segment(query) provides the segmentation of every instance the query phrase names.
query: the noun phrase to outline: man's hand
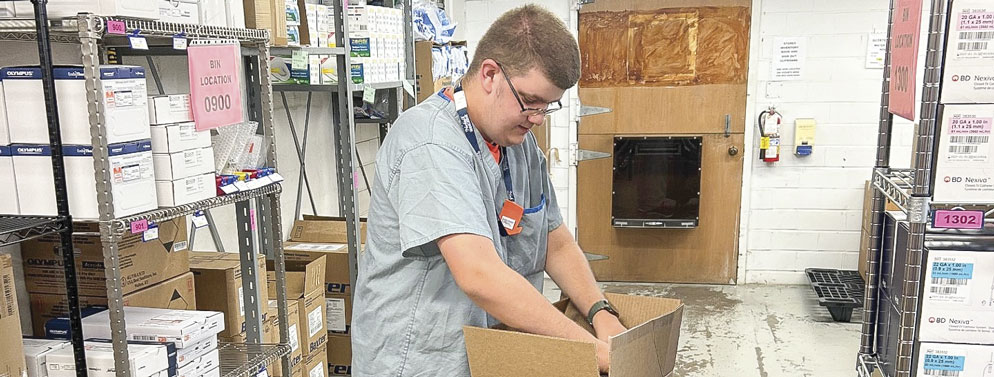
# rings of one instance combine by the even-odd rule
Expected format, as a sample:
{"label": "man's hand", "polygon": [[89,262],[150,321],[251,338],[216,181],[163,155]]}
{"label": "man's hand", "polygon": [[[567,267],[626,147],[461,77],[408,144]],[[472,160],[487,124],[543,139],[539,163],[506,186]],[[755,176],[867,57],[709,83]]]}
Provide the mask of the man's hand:
{"label": "man's hand", "polygon": [[596,314],[593,319],[593,323],[597,338],[610,346],[610,338],[619,334],[627,330],[621,323],[617,317],[606,311],[602,310]]}
{"label": "man's hand", "polygon": [[598,340],[595,345],[596,347],[596,354],[598,365],[599,371],[602,373],[608,373],[610,368],[610,345],[602,341]]}

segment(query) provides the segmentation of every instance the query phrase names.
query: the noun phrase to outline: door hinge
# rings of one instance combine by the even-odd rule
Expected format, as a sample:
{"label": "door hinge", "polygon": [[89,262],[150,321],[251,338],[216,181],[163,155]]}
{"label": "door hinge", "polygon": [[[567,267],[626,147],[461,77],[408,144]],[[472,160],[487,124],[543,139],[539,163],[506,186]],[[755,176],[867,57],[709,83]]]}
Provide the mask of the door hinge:
{"label": "door hinge", "polygon": [[570,157],[570,166],[577,166],[578,162],[591,160],[602,159],[611,157],[611,154],[603,152],[579,149],[577,143],[571,143],[569,147]]}

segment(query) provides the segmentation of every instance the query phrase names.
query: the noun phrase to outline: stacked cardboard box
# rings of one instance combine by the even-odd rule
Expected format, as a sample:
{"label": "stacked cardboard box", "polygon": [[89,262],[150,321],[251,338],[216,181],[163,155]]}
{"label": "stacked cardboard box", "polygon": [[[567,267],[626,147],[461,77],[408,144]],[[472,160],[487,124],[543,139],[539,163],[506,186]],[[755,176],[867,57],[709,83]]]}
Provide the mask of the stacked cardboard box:
{"label": "stacked cardboard box", "polygon": [[[872,201],[874,189],[871,181],[865,181],[864,192],[862,219],[861,236],[859,250],[858,270],[865,282],[867,279],[866,263],[867,257],[867,253],[870,246],[870,234],[872,219]],[[893,211],[898,210],[895,204],[888,200],[886,204],[886,211]]]}
{"label": "stacked cardboard box", "polygon": [[274,46],[287,46],[288,41],[286,19],[286,10],[284,0],[244,0],[245,27],[249,28],[260,29],[265,29],[270,32],[271,44]]}
{"label": "stacked cardboard box", "polygon": [[403,12],[398,9],[359,4],[349,5],[348,10],[349,41],[351,50],[351,78],[355,84],[384,82],[402,80],[405,65]]}
{"label": "stacked cardboard box", "polygon": [[[242,275],[239,258],[240,254],[232,253],[204,252],[190,252],[190,267],[196,281],[197,309],[223,312],[226,320],[225,330],[218,334],[222,341],[233,343],[245,343],[245,317],[244,304],[245,300],[242,288]],[[268,321],[268,291],[266,278],[264,274],[266,270],[266,260],[264,255],[258,255],[259,281],[257,285],[263,307],[263,322]]]}
{"label": "stacked cardboard box", "polygon": [[27,376],[27,371],[23,354],[23,347],[21,335],[21,328],[15,288],[12,260],[11,255],[0,255],[0,294],[0,331],[0,345],[3,350],[0,354],[0,376],[18,377]]}
{"label": "stacked cardboard box", "polygon": [[[314,257],[302,258],[291,260],[287,257],[286,268],[286,293],[288,300],[288,306],[293,307],[297,310],[297,315],[289,319],[288,323],[292,328],[296,319],[296,331],[291,331],[291,336],[296,332],[300,355],[291,354],[291,375],[296,376],[308,376],[316,370],[321,373],[325,370],[328,336],[326,329],[324,290],[324,281],[326,261],[324,255]],[[266,273],[269,280],[269,297],[276,297],[277,286],[272,264],[270,263],[270,271]],[[279,374],[282,372],[273,370],[273,373]],[[320,363],[320,370],[315,369]]]}
{"label": "stacked cardboard box", "polygon": [[[185,218],[155,224],[158,234],[154,240],[150,234],[128,234],[124,236],[118,247],[122,288],[126,305],[178,309],[195,309],[196,302],[193,276],[190,272]],[[21,248],[24,261],[25,285],[30,296],[33,327],[34,336],[46,336],[44,325],[51,319],[67,315],[64,280],[59,236],[53,235],[25,242]],[[73,239],[81,307],[106,304],[106,290],[103,249],[97,223],[81,222],[74,225]]]}
{"label": "stacked cardboard box", "polygon": [[[327,352],[329,375],[336,376],[346,376],[351,374],[351,352],[352,288],[350,282],[346,224],[342,219],[334,218],[308,217],[295,223],[290,233],[290,241],[284,244],[284,252],[287,259],[300,261],[321,256],[325,257],[327,265],[324,281],[324,291],[327,316],[328,342]],[[365,224],[362,222],[360,229],[360,239],[365,240]]]}

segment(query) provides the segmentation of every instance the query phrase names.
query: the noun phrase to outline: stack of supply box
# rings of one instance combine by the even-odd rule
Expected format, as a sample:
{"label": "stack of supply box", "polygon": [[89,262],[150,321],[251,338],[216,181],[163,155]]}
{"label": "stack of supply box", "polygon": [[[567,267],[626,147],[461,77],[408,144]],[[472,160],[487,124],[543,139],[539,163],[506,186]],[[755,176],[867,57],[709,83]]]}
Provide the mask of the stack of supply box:
{"label": "stack of supply box", "polygon": [[211,143],[210,131],[197,131],[192,115],[190,104],[190,96],[186,94],[151,96],[148,101],[149,119],[151,126],[151,146],[155,170],[155,190],[157,194],[159,206],[168,207],[183,205],[216,196],[215,167],[214,153]]}
{"label": "stack of supply box", "polygon": [[[127,337],[129,341],[142,341],[153,340],[164,343],[170,343],[176,348],[176,375],[180,377],[216,377],[220,375],[219,364],[218,333],[225,329],[223,313],[210,311],[180,310],[132,307],[124,307]],[[110,339],[111,333],[109,311],[104,311],[84,318],[82,322],[84,336],[105,339]],[[136,368],[136,364],[132,362],[132,369]],[[113,357],[109,367],[113,367]],[[98,344],[107,347],[111,344]],[[129,348],[137,346],[133,343]]]}
{"label": "stack of supply box", "polygon": [[403,11],[399,9],[371,6],[360,4],[350,5],[348,10],[349,24],[349,40],[351,51],[351,77],[354,83],[374,83],[396,81],[402,80],[405,70],[404,27]]}
{"label": "stack of supply box", "polygon": [[66,348],[71,349],[71,342],[64,340],[44,339],[24,338],[23,343],[24,357],[27,369],[27,377],[46,377],[49,375],[48,371],[47,360],[48,355]]}
{"label": "stack of supply box", "polygon": [[[189,253],[187,249],[187,229],[185,217],[150,225],[151,232],[124,235],[118,247],[122,287],[125,305],[179,309],[196,309],[196,302],[194,280],[189,268]],[[59,239],[58,234],[24,242],[21,247],[24,262],[25,284],[30,297],[34,336],[68,338],[68,323],[57,318],[67,316],[67,304]],[[75,254],[80,307],[102,306],[107,304],[103,249],[98,222],[76,222],[74,226],[73,242]]]}
{"label": "stack of supply box", "polygon": [[[144,68],[135,66],[101,66],[99,70],[99,84],[103,93],[104,127],[111,171],[111,191],[113,195],[114,216],[121,217],[154,209],[158,206],[153,192],[154,182],[145,99],[147,93]],[[9,67],[0,70],[3,81],[3,101],[6,109],[18,109],[7,113],[10,146],[8,154],[0,151],[0,155],[10,155],[14,183],[19,213],[26,215],[52,215],[57,214],[45,104],[41,81],[41,70],[37,67]],[[99,217],[93,164],[89,117],[83,71],[81,67],[56,67],[54,72],[68,191],[71,214],[77,219],[95,219]],[[0,159],[0,174],[10,173],[4,160]]]}
{"label": "stack of supply box", "polygon": [[[175,376],[175,368],[171,369],[170,350],[175,356],[175,349],[168,344],[147,342],[142,344],[129,342],[128,351],[130,372],[132,377],[168,377]],[[25,357],[30,365],[44,365],[48,370],[40,377],[71,377],[76,376],[74,355],[72,347],[65,341],[64,346],[53,345],[44,348],[58,347],[57,349],[46,351],[42,349],[42,355],[30,355],[26,353]],[[83,343],[86,356],[87,376],[92,377],[116,377],[116,371],[113,348],[109,341],[102,340],[98,341],[89,340]],[[28,377],[37,377],[30,373]],[[26,339],[26,343],[32,340]]]}
{"label": "stack of supply box", "polygon": [[[323,256],[326,260],[326,272],[324,280],[324,290],[326,310],[328,338],[328,347],[327,351],[329,374],[333,376],[351,376],[351,351],[352,289],[350,282],[346,227],[344,221],[338,218],[309,217],[305,220],[296,221],[290,233],[290,241],[284,243],[284,250],[287,261],[304,261]],[[365,224],[361,223],[360,231],[361,238],[365,243]]]}
{"label": "stack of supply box", "polygon": [[17,302],[12,260],[11,256],[6,254],[0,254],[0,292],[5,292],[0,297],[0,345],[2,345],[2,352],[0,352],[0,375],[15,377],[23,376],[27,374],[25,362],[23,355],[23,346],[21,336],[21,327]]}
{"label": "stack of supply box", "polygon": [[[327,376],[327,351],[328,335],[326,331],[324,288],[324,282],[326,261],[323,255],[286,260],[286,292],[290,314],[288,318],[288,326],[291,338],[296,334],[296,339],[291,339],[290,367],[291,375],[295,377]],[[277,294],[276,289],[275,273],[271,264],[267,273],[269,296],[275,298]],[[275,365],[270,373],[281,377],[282,371],[281,365]],[[270,303],[271,310],[275,310],[275,303]]]}
{"label": "stack of supply box", "polygon": [[[218,334],[221,341],[231,343],[246,343],[245,333],[246,329],[244,304],[245,300],[242,288],[242,275],[239,258],[240,254],[234,253],[212,252],[190,252],[190,268],[196,280],[197,309],[203,310],[217,311],[223,313],[226,321],[225,330]],[[266,260],[264,255],[258,255],[258,268],[259,278],[257,285],[263,307],[263,343],[279,343],[278,332],[273,332],[271,327],[265,329],[265,324],[271,323],[268,307],[268,295],[267,280],[265,276],[266,266]]]}

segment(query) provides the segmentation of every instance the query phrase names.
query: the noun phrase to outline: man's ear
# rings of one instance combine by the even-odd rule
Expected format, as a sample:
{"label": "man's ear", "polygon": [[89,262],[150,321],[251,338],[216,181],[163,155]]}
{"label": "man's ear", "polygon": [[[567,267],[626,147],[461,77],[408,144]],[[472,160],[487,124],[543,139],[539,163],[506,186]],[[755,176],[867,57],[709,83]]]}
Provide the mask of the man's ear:
{"label": "man's ear", "polygon": [[483,89],[485,93],[490,94],[496,89],[497,85],[498,75],[501,74],[501,70],[494,60],[490,59],[485,59],[481,64],[477,78],[479,80],[481,88]]}

